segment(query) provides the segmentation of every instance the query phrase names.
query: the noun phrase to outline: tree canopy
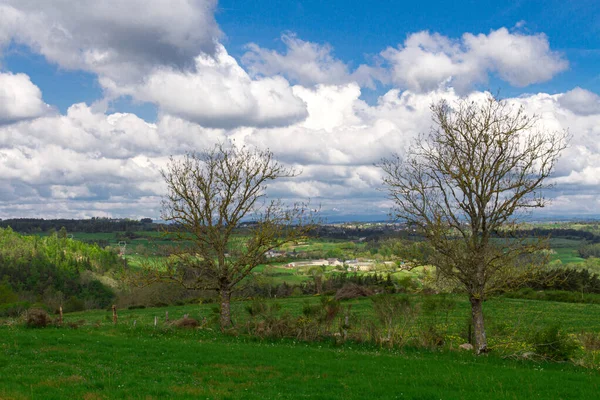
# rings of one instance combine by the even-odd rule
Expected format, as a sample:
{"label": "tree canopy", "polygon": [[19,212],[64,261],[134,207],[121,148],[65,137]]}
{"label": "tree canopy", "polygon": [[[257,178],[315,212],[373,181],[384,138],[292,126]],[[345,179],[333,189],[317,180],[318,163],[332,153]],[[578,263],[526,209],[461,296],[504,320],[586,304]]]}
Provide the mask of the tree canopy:
{"label": "tree canopy", "polygon": [[[419,229],[434,250],[427,261],[435,265],[440,276],[456,281],[467,291],[471,302],[477,352],[486,352],[487,347],[482,310],[482,303],[486,295],[492,291],[520,282],[532,274],[532,267],[539,265],[540,259],[535,257],[540,244],[510,236],[523,211],[546,206],[547,200],[542,194],[542,190],[568,140],[568,132],[552,132],[540,130],[537,117],[527,115],[522,108],[515,109],[506,102],[490,96],[481,101],[462,100],[455,104],[450,104],[443,100],[431,106],[434,126],[429,134],[419,136],[403,158],[399,155],[383,160],[380,165],[384,172],[384,184],[395,205],[393,213],[399,219]],[[505,240],[492,237],[500,231]]]}
{"label": "tree canopy", "polygon": [[[230,296],[235,287],[257,266],[264,261],[265,253],[286,243],[303,238],[311,227],[311,213],[301,204],[286,206],[279,200],[266,200],[266,184],[276,179],[294,177],[297,173],[276,160],[272,152],[266,150],[230,147],[220,144],[209,151],[187,154],[181,159],[171,158],[170,165],[162,172],[168,188],[168,193],[163,203],[163,219],[174,224],[180,239],[189,242],[190,246],[182,246],[175,256],[176,261],[169,264],[168,277],[191,289],[217,290],[221,298],[221,328],[231,326],[230,307]],[[239,228],[243,222],[243,233]]]}

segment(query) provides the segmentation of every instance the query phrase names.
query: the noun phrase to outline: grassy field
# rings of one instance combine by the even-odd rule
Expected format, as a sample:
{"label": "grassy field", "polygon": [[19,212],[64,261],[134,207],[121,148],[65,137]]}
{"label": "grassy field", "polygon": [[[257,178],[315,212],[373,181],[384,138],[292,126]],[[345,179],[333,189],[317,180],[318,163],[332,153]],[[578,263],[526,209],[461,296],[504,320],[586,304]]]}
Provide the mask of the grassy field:
{"label": "grassy field", "polygon": [[[568,303],[502,298],[493,298],[485,302],[484,311],[488,327],[492,332],[490,340],[494,342],[494,331],[508,326],[526,333],[539,327],[560,323],[561,328],[568,332],[575,333],[583,331],[600,332],[600,305],[591,304]],[[132,326],[135,320],[138,326],[152,326],[155,317],[159,317],[159,326],[167,310],[172,319],[181,318],[185,313],[196,319],[206,318],[210,320],[214,314],[214,304],[192,304],[159,308],[130,309],[118,311],[121,325]],[[455,304],[446,314],[435,317],[448,326],[448,335],[457,337],[463,330],[470,311],[470,306],[466,297],[461,295],[452,295],[444,297]],[[282,313],[286,312],[294,316],[302,316],[302,309],[307,304],[316,304],[320,302],[320,296],[300,296],[268,301],[280,304]],[[88,324],[103,325],[111,322],[111,312],[103,310],[90,310],[90,311],[65,314],[65,321],[70,322],[85,320]],[[360,298],[342,302],[343,307],[352,306],[352,314],[359,318],[373,316],[372,300],[368,298]],[[232,303],[232,316],[237,325],[244,324],[249,317],[246,308],[252,301],[237,301]],[[416,294],[411,296],[412,301],[421,306],[428,300],[440,300],[441,295],[427,296]],[[425,314],[422,318],[431,318]]]}
{"label": "grassy field", "polygon": [[554,260],[560,260],[563,264],[572,263],[580,263],[585,260],[578,255],[577,249],[582,242],[583,241],[578,240],[558,238],[551,238],[550,241],[550,246],[555,252],[552,258]]}
{"label": "grassy field", "polygon": [[[372,344],[345,343],[339,346],[330,341],[308,343],[287,339],[260,340],[252,337],[223,335],[215,329],[176,329],[162,322],[167,310],[172,320],[187,314],[198,319],[211,319],[213,304],[207,304],[119,311],[119,323],[114,327],[109,312],[102,310],[67,314],[65,323],[79,321],[79,329],[50,327],[42,329],[27,329],[15,323],[0,325],[0,399],[119,398],[156,398],[262,399],[281,398],[355,399],[374,398],[441,399],[595,399],[600,387],[599,369],[578,367],[570,363],[550,363],[500,358],[502,344],[494,339],[502,329],[518,329],[524,332],[560,321],[563,328],[572,334],[584,331],[600,332],[600,305],[588,305],[506,299],[492,299],[485,304],[490,340],[495,349],[493,355],[478,357],[444,347],[438,350],[407,348],[401,350],[380,348]],[[457,305],[448,314],[448,337],[459,335],[468,314],[468,302],[461,296],[452,296]],[[305,302],[318,303],[317,297],[300,297],[280,300],[281,311],[300,316]],[[372,300],[359,298],[344,305],[352,304],[352,310],[359,318],[372,315]],[[245,309],[249,302],[235,302],[232,308],[237,325],[242,325],[249,317]],[[415,303],[428,301],[423,297],[415,295]],[[158,325],[154,327],[154,317],[158,317]]]}
{"label": "grassy field", "polygon": [[512,361],[493,357],[476,357],[471,354],[408,350],[402,353],[392,351],[323,344],[306,344],[289,341],[275,342],[229,337],[204,331],[166,331],[147,329],[107,328],[70,330],[51,328],[41,330],[0,328],[0,399],[55,399],[72,398],[95,399],[131,398],[158,399],[170,398],[247,399],[294,399],[303,398],[326,399],[340,398],[347,399],[387,398],[410,399],[591,399],[596,397],[600,387],[600,374],[568,365]]}

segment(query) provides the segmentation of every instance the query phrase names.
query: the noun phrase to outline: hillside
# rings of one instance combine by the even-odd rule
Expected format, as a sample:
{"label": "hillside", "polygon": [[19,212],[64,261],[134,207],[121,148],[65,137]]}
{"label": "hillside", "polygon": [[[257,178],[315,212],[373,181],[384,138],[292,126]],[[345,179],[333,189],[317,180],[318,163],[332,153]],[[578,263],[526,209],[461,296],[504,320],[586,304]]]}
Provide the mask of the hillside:
{"label": "hillside", "polygon": [[53,310],[64,304],[65,311],[71,311],[108,306],[114,299],[114,292],[106,283],[122,269],[123,262],[116,253],[96,246],[69,239],[64,230],[49,236],[41,237],[35,235],[29,236],[18,234],[10,228],[0,229],[0,315],[17,315],[33,303],[42,303]]}

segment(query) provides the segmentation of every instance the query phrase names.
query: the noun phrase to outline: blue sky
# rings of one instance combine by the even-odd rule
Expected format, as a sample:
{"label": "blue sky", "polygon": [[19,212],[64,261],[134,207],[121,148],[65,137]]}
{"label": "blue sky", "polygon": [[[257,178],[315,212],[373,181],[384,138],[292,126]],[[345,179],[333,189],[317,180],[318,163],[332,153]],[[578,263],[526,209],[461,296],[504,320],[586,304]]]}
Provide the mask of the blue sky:
{"label": "blue sky", "polygon": [[305,171],[299,179],[273,184],[269,194],[291,200],[314,198],[333,219],[385,218],[390,205],[379,190],[381,173],[372,165],[382,157],[405,151],[411,138],[430,127],[427,105],[439,98],[477,97],[488,89],[541,116],[545,129],[569,129],[575,139],[557,166],[552,205],[540,216],[596,215],[600,190],[600,96],[600,5],[595,1],[431,1],[413,2],[383,1],[239,1],[193,0],[154,1],[80,0],[75,7],[69,0],[0,0],[0,46],[1,52],[0,93],[0,183],[4,193],[0,208],[0,218],[21,217],[159,216],[164,187],[158,172],[169,156],[205,148],[218,141],[233,139],[246,144],[271,148],[284,161]]}
{"label": "blue sky", "polygon": [[[503,96],[515,96],[542,91],[553,94],[567,91],[577,86],[600,93],[600,19],[600,6],[594,0],[581,0],[570,2],[553,0],[544,2],[536,1],[476,1],[450,2],[445,1],[403,2],[387,0],[374,2],[356,1],[293,1],[219,1],[215,16],[225,36],[223,40],[230,54],[239,59],[245,52],[247,44],[253,42],[265,47],[282,51],[285,47],[280,38],[282,33],[292,32],[304,40],[319,43],[330,43],[336,56],[351,65],[364,63],[385,48],[399,44],[411,33],[427,30],[458,39],[464,32],[483,33],[503,27],[513,28],[520,23],[524,23],[522,31],[547,34],[553,50],[563,53],[570,63],[570,68],[549,81],[531,85],[525,88],[516,88],[492,76],[489,83],[479,86],[484,90],[500,91]],[[47,62],[45,58],[21,45],[12,45],[4,51],[3,64],[6,70],[26,73],[42,91],[47,102],[56,106],[63,112],[74,103],[85,102],[89,103],[102,98],[102,91],[95,74],[80,70],[72,71]],[[156,107],[124,98],[112,104],[114,111],[134,112],[151,120],[156,119]],[[373,91],[366,89],[366,98],[372,102],[384,90],[380,87]]]}

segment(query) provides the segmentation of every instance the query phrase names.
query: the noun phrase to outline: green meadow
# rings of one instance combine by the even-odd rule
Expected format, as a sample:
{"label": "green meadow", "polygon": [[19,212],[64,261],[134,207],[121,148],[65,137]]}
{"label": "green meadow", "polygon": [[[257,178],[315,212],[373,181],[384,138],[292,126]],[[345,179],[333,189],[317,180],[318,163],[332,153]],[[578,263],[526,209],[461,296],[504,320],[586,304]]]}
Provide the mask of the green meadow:
{"label": "green meadow", "polygon": [[[390,348],[370,343],[340,342],[330,339],[307,343],[293,338],[258,338],[235,331],[224,335],[212,324],[213,304],[192,304],[174,307],[120,310],[117,324],[113,326],[111,312],[100,310],[66,314],[62,327],[26,328],[17,320],[5,319],[0,329],[0,399],[52,399],[73,398],[96,399],[128,398],[160,399],[164,398],[257,399],[337,398],[352,399],[380,398],[423,399],[594,399],[600,389],[600,370],[597,365],[572,362],[551,362],[518,358],[506,350],[503,331],[516,330],[525,335],[529,331],[560,321],[565,332],[575,335],[583,331],[600,333],[600,305],[590,305],[494,298],[486,302],[485,309],[493,351],[490,355],[478,356],[457,349],[462,329],[468,313],[468,303],[460,296],[450,296],[455,304],[446,315],[425,315],[421,318],[444,325],[449,339],[444,346],[433,348],[412,347]],[[279,300],[280,312],[300,316],[306,303],[317,304],[319,297],[299,297]],[[172,321],[186,315],[206,322],[203,328],[186,329],[173,327],[164,321],[166,311]],[[344,308],[350,305],[357,318],[373,316],[371,299],[357,299],[343,303]],[[251,318],[246,310],[250,301],[233,303],[233,313],[237,327],[242,327]],[[426,301],[423,296],[413,295],[416,305]],[[587,357],[600,357],[597,351]]]}

